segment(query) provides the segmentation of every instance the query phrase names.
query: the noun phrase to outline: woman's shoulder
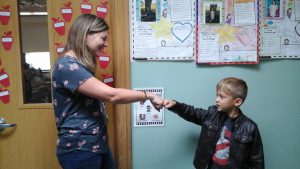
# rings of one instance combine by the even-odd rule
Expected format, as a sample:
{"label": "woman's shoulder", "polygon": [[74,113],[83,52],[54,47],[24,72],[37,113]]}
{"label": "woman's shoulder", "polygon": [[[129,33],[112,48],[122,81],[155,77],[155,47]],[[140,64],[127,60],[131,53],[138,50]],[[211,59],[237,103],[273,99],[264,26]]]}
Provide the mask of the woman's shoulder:
{"label": "woman's shoulder", "polygon": [[63,65],[78,64],[79,64],[77,60],[70,56],[66,55],[61,55],[63,56],[59,56],[61,57],[57,59],[55,64],[56,68],[57,66],[60,67]]}
{"label": "woman's shoulder", "polygon": [[82,64],[76,59],[75,58],[68,55],[62,55],[56,62],[54,66],[54,72],[58,71],[59,72],[65,72],[63,73],[70,72],[76,72],[78,73],[79,71],[84,73],[85,72],[89,73],[90,74],[95,75],[89,69]]}
{"label": "woman's shoulder", "polygon": [[77,62],[76,59],[75,59],[72,57],[68,55],[64,55],[60,56],[60,57],[57,61],[57,63],[62,63],[73,62]]}

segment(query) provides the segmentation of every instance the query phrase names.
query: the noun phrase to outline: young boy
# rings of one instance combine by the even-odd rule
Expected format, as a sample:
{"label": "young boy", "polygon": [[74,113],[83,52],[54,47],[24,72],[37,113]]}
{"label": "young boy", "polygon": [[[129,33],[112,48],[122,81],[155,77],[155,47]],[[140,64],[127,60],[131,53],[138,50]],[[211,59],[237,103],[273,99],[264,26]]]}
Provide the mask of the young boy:
{"label": "young boy", "polygon": [[241,79],[230,77],[222,80],[217,84],[216,89],[217,90],[216,105],[210,106],[207,110],[200,108],[194,108],[193,106],[167,99],[164,102],[164,106],[177,114],[186,120],[202,126],[202,127],[194,160],[194,166],[198,169],[264,169],[264,162],[263,147],[259,131],[256,123],[244,115],[239,108],[245,100],[247,95],[247,84]]}

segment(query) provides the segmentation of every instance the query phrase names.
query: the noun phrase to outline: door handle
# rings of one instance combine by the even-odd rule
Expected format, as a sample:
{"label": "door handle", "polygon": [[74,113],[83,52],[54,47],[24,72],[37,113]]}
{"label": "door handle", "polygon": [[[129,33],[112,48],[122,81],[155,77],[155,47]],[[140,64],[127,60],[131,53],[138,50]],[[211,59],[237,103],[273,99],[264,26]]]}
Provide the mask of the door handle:
{"label": "door handle", "polygon": [[7,128],[16,126],[16,124],[7,124],[4,118],[0,118],[0,132],[1,132],[5,129]]}

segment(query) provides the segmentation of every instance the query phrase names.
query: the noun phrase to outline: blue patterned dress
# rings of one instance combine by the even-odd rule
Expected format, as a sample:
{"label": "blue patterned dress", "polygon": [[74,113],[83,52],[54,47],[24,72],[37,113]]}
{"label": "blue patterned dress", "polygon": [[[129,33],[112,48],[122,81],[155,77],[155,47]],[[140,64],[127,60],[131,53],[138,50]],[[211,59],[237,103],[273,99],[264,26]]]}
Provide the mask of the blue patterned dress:
{"label": "blue patterned dress", "polygon": [[108,151],[107,132],[106,121],[107,123],[107,115],[104,104],[102,101],[78,93],[76,89],[88,79],[95,76],[90,70],[73,58],[68,56],[62,56],[57,61],[54,67],[52,76],[53,84],[52,82],[53,92],[53,101],[57,127],[58,131],[57,150],[57,155],[59,155],[73,151],[80,150],[98,153],[105,153]]}

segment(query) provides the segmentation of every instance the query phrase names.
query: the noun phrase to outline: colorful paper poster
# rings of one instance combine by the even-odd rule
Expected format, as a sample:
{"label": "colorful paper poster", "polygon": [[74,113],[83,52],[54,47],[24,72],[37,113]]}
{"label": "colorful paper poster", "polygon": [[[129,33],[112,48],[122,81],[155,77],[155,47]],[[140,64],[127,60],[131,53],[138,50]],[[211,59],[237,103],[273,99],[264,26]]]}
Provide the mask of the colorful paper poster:
{"label": "colorful paper poster", "polygon": [[[143,102],[137,102],[133,103],[133,111],[133,119],[134,127],[138,127],[157,126],[164,126],[164,108],[159,110],[156,109],[148,99],[147,101]],[[139,88],[133,90],[142,91],[151,92],[163,98],[164,96],[164,92],[163,88]]]}
{"label": "colorful paper poster", "polygon": [[131,30],[131,58],[138,60],[194,60],[195,24],[195,0],[131,0],[131,24],[130,22]]}
{"label": "colorful paper poster", "polygon": [[261,38],[260,43],[260,57],[277,58],[299,58],[300,56],[300,0],[265,0],[263,1],[265,8],[262,8],[262,10],[260,29]]}
{"label": "colorful paper poster", "polygon": [[197,26],[198,27],[197,34],[197,52],[196,61],[197,63],[220,64],[254,64],[258,63],[258,4],[257,0],[198,0],[197,15],[198,19]]}
{"label": "colorful paper poster", "polygon": [[300,40],[300,0],[193,0],[189,0],[185,1],[177,0],[131,0],[131,60],[190,60],[195,59],[197,64],[259,64],[259,57],[278,58],[299,58]]}

